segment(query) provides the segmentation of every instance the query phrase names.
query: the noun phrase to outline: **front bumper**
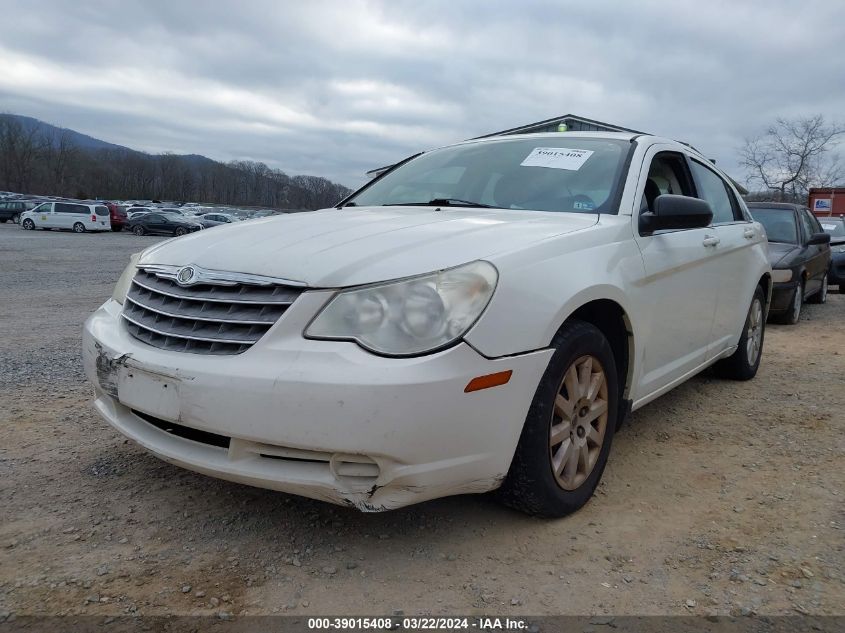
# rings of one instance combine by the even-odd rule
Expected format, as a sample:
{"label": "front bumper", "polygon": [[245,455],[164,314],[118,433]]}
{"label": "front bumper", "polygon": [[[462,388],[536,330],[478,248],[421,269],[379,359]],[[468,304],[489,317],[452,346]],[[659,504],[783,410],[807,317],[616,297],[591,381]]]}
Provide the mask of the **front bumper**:
{"label": "front bumper", "polygon": [[772,287],[772,296],[771,305],[769,310],[769,314],[775,314],[782,313],[791,309],[791,305],[798,283],[798,278],[794,277],[792,281],[780,283],[774,283]]}
{"label": "front bumper", "polygon": [[[95,408],[115,428],[167,462],[216,477],[356,507],[368,511],[384,510],[447,495],[487,491],[496,488],[507,473],[533,395],[552,354],[551,349],[491,361],[464,343],[430,356],[400,359],[380,358],[349,342],[305,340],[300,333],[331,293],[310,292],[303,294],[261,340],[245,352],[235,356],[215,356],[166,351],[146,345],[131,336],[120,321],[121,306],[110,299],[86,321],[83,337],[83,357],[86,374],[95,387]],[[466,394],[463,389],[473,377],[511,369],[514,373],[507,385]],[[195,429],[214,435],[190,434]]]}

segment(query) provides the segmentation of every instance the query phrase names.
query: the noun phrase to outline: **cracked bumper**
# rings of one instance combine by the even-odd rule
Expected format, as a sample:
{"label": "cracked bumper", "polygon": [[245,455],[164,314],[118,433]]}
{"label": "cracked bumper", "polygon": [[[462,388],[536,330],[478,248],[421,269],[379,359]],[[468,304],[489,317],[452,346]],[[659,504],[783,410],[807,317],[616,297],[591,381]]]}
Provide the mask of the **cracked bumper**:
{"label": "cracked bumper", "polygon": [[[237,482],[287,492],[370,511],[385,510],[447,495],[488,491],[497,487],[507,472],[534,392],[552,353],[548,350],[495,360],[486,359],[465,344],[422,358],[390,359],[371,355],[351,343],[305,340],[299,333],[325,298],[303,296],[254,347],[237,356],[207,356],[160,350],[133,339],[119,322],[120,305],[110,300],[86,321],[83,337],[83,357],[86,374],[95,387],[95,409],[116,429],[162,459],[197,472]],[[467,394],[462,390],[473,377],[510,369],[514,373],[508,385]]]}

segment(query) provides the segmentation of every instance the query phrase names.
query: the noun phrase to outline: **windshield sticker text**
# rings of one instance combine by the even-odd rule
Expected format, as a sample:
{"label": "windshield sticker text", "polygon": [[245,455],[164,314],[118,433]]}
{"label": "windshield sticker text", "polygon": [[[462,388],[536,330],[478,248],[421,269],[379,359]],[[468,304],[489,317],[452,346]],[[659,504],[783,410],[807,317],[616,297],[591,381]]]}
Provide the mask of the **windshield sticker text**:
{"label": "windshield sticker text", "polygon": [[556,169],[562,169],[576,171],[587,161],[594,152],[590,150],[563,148],[553,148],[537,147],[521,163],[522,166],[541,167]]}

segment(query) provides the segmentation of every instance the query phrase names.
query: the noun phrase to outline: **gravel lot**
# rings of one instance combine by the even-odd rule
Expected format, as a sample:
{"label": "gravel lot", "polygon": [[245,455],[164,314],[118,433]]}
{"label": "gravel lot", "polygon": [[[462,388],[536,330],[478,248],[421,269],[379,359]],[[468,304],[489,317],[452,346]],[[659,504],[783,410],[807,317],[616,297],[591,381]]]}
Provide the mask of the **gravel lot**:
{"label": "gravel lot", "polygon": [[845,481],[843,429],[845,425],[845,295],[832,293],[826,306],[808,306],[798,326],[769,326],[760,373],[752,383],[731,383],[703,374],[636,413],[616,439],[605,478],[595,498],[578,514],[558,521],[536,520],[504,509],[486,496],[450,498],[384,514],[365,515],[345,508],[207,478],[161,462],[125,440],[95,415],[79,361],[80,329],[85,317],[108,297],[130,254],[157,241],[125,234],[83,234],[23,231],[11,224],[0,224],[0,621],[8,614],[293,614],[488,613],[539,614],[845,614]]}

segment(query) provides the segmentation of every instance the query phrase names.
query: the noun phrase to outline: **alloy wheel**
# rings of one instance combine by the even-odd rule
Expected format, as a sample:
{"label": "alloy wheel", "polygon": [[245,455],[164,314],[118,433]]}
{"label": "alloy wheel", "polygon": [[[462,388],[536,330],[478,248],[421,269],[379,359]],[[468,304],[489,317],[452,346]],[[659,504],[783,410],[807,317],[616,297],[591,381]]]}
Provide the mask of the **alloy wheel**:
{"label": "alloy wheel", "polygon": [[554,410],[550,426],[549,445],[552,470],[558,485],[565,490],[576,490],[588,478],[598,460],[607,430],[608,416],[608,388],[604,370],[599,360],[590,354],[575,360],[566,371],[555,400]]}
{"label": "alloy wheel", "polygon": [[752,304],[749,317],[749,325],[746,334],[746,354],[749,365],[755,365],[761,350],[763,334],[763,310],[761,302],[755,297]]}

